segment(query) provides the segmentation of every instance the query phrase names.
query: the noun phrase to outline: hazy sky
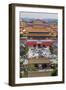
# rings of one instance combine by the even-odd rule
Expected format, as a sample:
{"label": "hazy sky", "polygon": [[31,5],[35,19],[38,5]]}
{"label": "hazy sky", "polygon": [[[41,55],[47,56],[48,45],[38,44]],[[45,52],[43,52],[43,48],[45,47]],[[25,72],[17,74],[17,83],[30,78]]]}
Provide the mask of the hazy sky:
{"label": "hazy sky", "polygon": [[20,18],[23,18],[21,17],[25,18],[29,18],[42,19],[49,19],[47,18],[52,19],[57,19],[58,18],[58,14],[56,13],[50,13],[38,12],[22,12],[21,10],[20,14]]}

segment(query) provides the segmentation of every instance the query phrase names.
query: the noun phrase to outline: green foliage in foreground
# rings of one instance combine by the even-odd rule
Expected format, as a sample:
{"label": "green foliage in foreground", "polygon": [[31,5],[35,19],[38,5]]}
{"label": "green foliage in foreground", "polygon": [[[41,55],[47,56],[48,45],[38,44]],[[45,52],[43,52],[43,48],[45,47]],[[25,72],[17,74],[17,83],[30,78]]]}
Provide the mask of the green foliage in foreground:
{"label": "green foliage in foreground", "polygon": [[51,72],[51,76],[57,76],[58,72],[57,69],[54,69],[52,73]]}

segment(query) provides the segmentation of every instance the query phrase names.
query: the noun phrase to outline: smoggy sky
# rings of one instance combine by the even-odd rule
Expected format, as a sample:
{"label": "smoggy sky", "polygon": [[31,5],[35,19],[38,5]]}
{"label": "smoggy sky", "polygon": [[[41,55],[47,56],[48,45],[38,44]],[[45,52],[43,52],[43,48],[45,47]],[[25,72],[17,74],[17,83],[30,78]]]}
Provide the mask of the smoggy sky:
{"label": "smoggy sky", "polygon": [[56,13],[51,13],[39,12],[22,12],[21,10],[20,14],[20,18],[28,18],[41,19],[57,19],[58,18],[58,14]]}

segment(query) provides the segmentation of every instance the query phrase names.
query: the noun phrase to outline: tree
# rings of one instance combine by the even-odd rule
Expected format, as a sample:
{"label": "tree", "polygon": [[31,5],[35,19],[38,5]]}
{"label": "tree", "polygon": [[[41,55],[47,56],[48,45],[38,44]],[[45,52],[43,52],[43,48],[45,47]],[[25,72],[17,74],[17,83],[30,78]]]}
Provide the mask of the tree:
{"label": "tree", "polygon": [[49,48],[51,53],[52,55],[54,50],[53,46],[50,46]]}
{"label": "tree", "polygon": [[57,76],[58,71],[56,70],[58,69],[54,69],[52,73],[51,72],[51,76]]}
{"label": "tree", "polygon": [[29,49],[27,45],[24,46],[26,47],[21,47],[20,50],[20,56],[22,56],[26,55]]}

